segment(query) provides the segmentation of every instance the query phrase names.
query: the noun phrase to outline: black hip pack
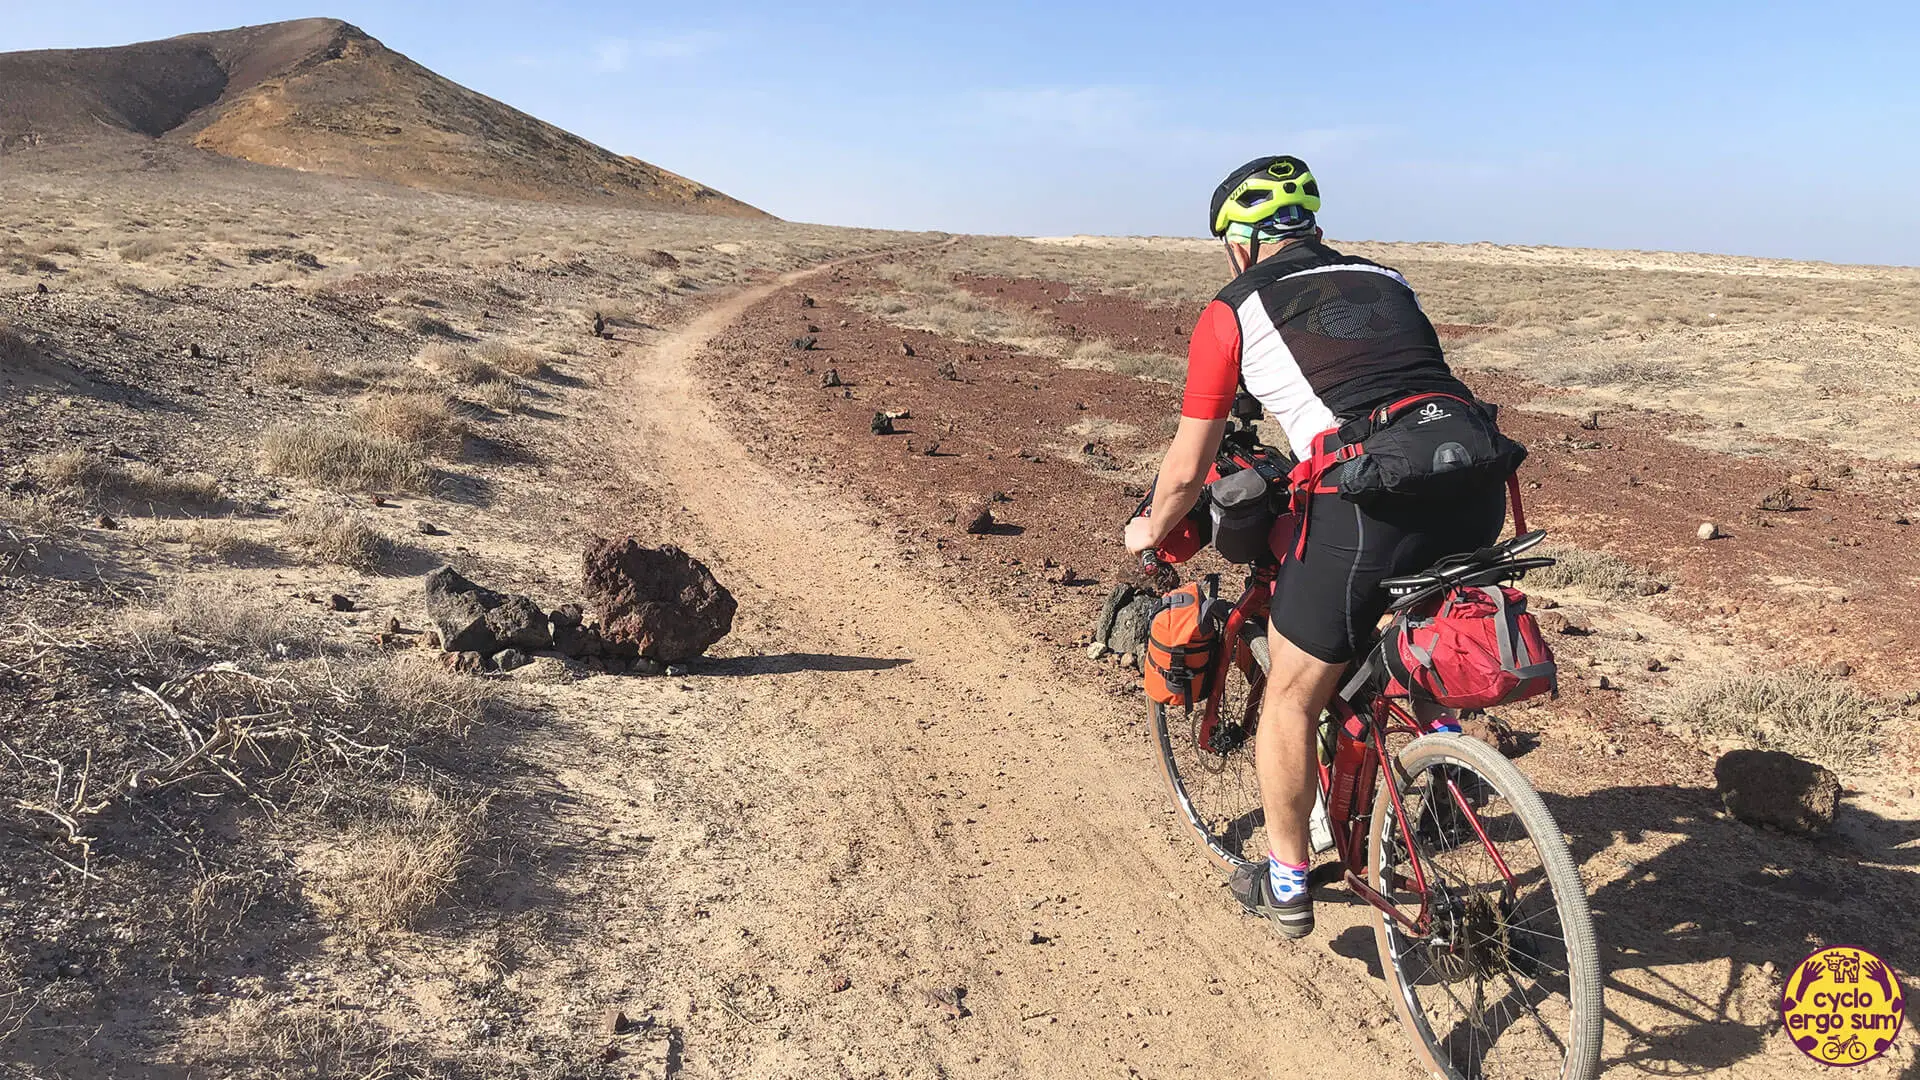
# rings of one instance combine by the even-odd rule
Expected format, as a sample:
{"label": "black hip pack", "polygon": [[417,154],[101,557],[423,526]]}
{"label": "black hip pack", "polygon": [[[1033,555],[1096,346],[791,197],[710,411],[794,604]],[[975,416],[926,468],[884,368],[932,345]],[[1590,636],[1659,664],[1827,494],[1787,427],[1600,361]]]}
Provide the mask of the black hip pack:
{"label": "black hip pack", "polygon": [[1297,464],[1289,476],[1293,507],[1299,518],[1294,557],[1305,557],[1309,510],[1314,494],[1336,494],[1362,505],[1391,496],[1444,497],[1505,480],[1518,532],[1525,532],[1516,473],[1528,453],[1523,446],[1498,432],[1495,407],[1449,394],[1431,393],[1406,397],[1314,437],[1311,455]]}
{"label": "black hip pack", "polygon": [[1514,473],[1527,456],[1526,448],[1498,431],[1494,406],[1445,394],[1425,394],[1397,401],[1340,426],[1330,437],[1343,466],[1327,480],[1345,498],[1363,504],[1387,496],[1447,497],[1503,481]]}

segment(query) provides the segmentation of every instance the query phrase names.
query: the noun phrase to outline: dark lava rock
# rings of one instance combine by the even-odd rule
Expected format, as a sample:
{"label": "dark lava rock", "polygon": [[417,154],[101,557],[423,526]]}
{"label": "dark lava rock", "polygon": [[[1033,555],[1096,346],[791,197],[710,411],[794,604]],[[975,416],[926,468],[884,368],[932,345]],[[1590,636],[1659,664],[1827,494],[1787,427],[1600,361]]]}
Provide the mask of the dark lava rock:
{"label": "dark lava rock", "polygon": [[1715,765],[1716,788],[1727,810],[1739,820],[1755,826],[1771,825],[1787,832],[1810,836],[1822,834],[1830,828],[1837,813],[1841,789],[1836,775],[1827,768],[1783,752],[1738,749],[1723,755]]}
{"label": "dark lava rock", "polygon": [[486,619],[488,613],[506,601],[506,597],[467,580],[450,566],[444,566],[427,575],[424,583],[428,616],[439,634],[442,648],[449,653],[497,651],[500,645]]}
{"label": "dark lava rock", "polygon": [[883,412],[876,412],[870,424],[870,429],[873,435],[891,435],[895,433],[892,417]]}
{"label": "dark lava rock", "polygon": [[499,645],[530,651],[545,649],[552,643],[546,614],[527,597],[515,595],[507,597],[486,613],[483,620]]}
{"label": "dark lava rock", "polygon": [[648,659],[664,663],[677,663],[697,658],[731,630],[737,602],[704,565],[676,547],[647,548],[631,537],[621,540],[596,539],[585,554],[584,592],[599,614],[600,636]]}
{"label": "dark lava rock", "polygon": [[492,658],[495,665],[501,672],[509,672],[525,666],[531,662],[532,658],[526,653],[518,649],[509,648],[496,653]]}
{"label": "dark lava rock", "polygon": [[959,519],[964,522],[964,529],[968,534],[979,535],[990,533],[996,524],[996,520],[989,503],[983,502],[967,510]]}
{"label": "dark lava rock", "polygon": [[355,610],[355,603],[349,598],[340,594],[332,594],[327,601],[327,606],[329,610],[337,612],[350,612]]}

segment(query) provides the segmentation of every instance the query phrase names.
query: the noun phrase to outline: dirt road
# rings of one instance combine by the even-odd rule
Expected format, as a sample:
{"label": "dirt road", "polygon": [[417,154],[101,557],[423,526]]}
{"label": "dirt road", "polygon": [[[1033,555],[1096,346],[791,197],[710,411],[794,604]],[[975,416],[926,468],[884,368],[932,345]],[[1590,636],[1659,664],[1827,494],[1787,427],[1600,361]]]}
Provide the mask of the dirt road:
{"label": "dirt road", "polygon": [[[514,976],[528,1001],[619,1005],[651,1024],[613,1040],[615,1058],[650,1076],[1178,1076],[1342,1074],[1362,1078],[1416,1075],[1378,978],[1368,911],[1329,890],[1314,938],[1288,945],[1242,915],[1173,826],[1139,717],[1128,702],[1070,677],[1001,606],[954,601],[825,470],[817,480],[764,463],[696,374],[701,348],[745,313],[825,267],[738,293],[665,338],[620,356],[608,423],[623,431],[622,473],[599,478],[604,488],[646,490],[647,529],[693,548],[741,598],[741,617],[722,657],[688,679],[597,679],[560,690],[544,748],[574,871],[555,876],[568,897],[528,899],[562,913],[572,948]],[[1792,1074],[1803,1061],[1775,1036],[1773,974],[1809,927],[1853,928],[1811,892],[1776,888],[1818,874],[1847,896],[1875,897],[1906,876],[1863,863],[1839,875],[1823,853],[1785,849],[1711,813],[1711,796],[1688,783],[1612,786],[1585,746],[1552,730],[1527,762],[1571,835],[1593,891],[1610,981],[1607,1064],[1660,1071]],[[550,1014],[543,1023],[576,1031],[591,1018]],[[606,526],[622,528],[625,509],[608,506]]]}
{"label": "dirt road", "polygon": [[561,785],[600,837],[645,839],[641,848],[587,861],[581,892],[610,898],[600,926],[584,930],[615,951],[579,973],[612,1000],[631,982],[634,1005],[672,1025],[671,1051],[686,1076],[1295,1075],[1339,1059],[1360,1077],[1410,1075],[1410,1057],[1366,966],[1328,951],[1366,937],[1360,909],[1323,904],[1322,930],[1307,946],[1286,946],[1237,913],[1226,893],[1170,829],[1146,744],[1108,696],[1066,685],[1004,616],[947,602],[898,566],[891,548],[851,511],[762,468],[729,436],[689,373],[702,343],[770,292],[801,279],[793,274],[715,307],[633,362],[621,398],[634,423],[628,465],[743,602],[734,648],[751,651],[691,680],[621,680],[622,694],[579,691],[582,715],[552,735]]}

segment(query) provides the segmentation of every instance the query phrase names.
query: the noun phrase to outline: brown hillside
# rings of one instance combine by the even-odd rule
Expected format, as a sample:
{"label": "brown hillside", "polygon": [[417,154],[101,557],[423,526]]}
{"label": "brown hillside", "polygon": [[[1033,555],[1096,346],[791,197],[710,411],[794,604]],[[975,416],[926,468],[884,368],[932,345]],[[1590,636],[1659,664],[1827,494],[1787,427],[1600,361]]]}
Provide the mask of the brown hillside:
{"label": "brown hillside", "polygon": [[261,164],[457,193],[569,202],[610,201],[740,216],[761,216],[762,212],[694,181],[631,157],[623,157],[433,73],[350,25],[333,19],[308,19],[111,48],[0,53],[0,150],[116,139],[162,139]]}

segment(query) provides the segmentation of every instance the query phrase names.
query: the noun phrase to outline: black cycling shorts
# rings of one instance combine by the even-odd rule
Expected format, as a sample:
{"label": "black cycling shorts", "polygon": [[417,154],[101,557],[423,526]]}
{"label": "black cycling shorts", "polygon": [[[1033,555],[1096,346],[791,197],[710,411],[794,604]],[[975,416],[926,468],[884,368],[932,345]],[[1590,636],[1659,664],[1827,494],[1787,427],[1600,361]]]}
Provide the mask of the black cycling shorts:
{"label": "black cycling shorts", "polygon": [[1304,556],[1284,560],[1277,577],[1270,618],[1271,627],[1303,651],[1329,664],[1348,663],[1371,643],[1375,627],[1391,601],[1379,584],[1387,578],[1423,571],[1444,556],[1472,551],[1497,540],[1506,517],[1506,489],[1503,481],[1461,497],[1434,500],[1397,496],[1363,507],[1336,494],[1315,495],[1310,507]]}

